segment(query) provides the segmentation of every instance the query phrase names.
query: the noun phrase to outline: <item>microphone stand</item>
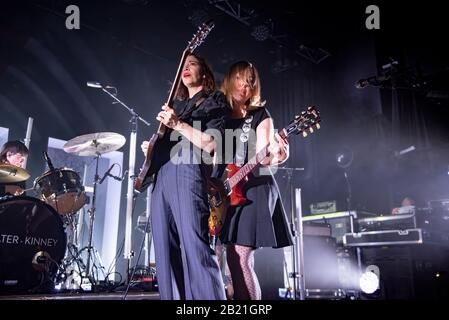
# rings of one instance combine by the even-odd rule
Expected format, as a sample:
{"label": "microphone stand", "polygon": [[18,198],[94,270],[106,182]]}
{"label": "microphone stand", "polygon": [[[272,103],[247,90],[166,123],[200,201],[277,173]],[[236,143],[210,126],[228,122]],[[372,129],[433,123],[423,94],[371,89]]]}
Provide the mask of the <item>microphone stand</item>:
{"label": "microphone stand", "polygon": [[[354,229],[354,217],[351,213],[352,207],[352,190],[350,181],[349,176],[347,170],[348,167],[343,167],[343,172],[346,183],[347,189],[347,197],[346,199],[348,216],[350,220],[350,224],[351,230],[349,231],[353,234],[355,230]],[[356,248],[357,265],[358,267],[359,277],[362,273],[362,254],[361,249],[358,245]]]}
{"label": "microphone stand", "polygon": [[[346,200],[347,204],[347,210],[349,214],[352,208],[352,190],[351,185],[349,179],[348,173],[347,172],[345,168],[344,171],[344,175],[347,187],[347,196]],[[352,229],[351,232],[353,232]]]}
{"label": "microphone stand", "polygon": [[128,174],[127,199],[125,233],[124,255],[124,259],[127,260],[127,272],[126,283],[129,283],[129,272],[131,264],[131,260],[134,255],[132,248],[132,215],[133,211],[134,189],[135,170],[136,148],[136,141],[138,126],[138,119],[146,125],[150,127],[150,123],[144,119],[131,108],[126,105],[126,104],[116,97],[116,92],[115,94],[108,91],[107,88],[113,88],[117,93],[117,88],[100,86],[102,91],[103,91],[116,101],[112,104],[121,104],[131,115],[130,123],[131,123],[129,156]]}

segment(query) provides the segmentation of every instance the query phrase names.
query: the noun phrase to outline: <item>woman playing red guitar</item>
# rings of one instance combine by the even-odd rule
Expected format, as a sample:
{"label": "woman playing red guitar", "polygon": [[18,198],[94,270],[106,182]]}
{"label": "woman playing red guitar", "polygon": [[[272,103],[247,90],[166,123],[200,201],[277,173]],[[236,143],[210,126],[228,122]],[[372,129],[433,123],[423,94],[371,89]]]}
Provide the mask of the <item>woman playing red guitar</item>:
{"label": "woman playing red guitar", "polygon": [[225,163],[233,163],[227,166],[228,176],[233,174],[254,155],[268,145],[269,156],[262,161],[260,169],[248,174],[246,183],[235,186],[230,196],[231,206],[228,210],[223,228],[220,237],[222,243],[227,244],[227,259],[231,274],[234,290],[234,299],[261,299],[261,292],[257,277],[254,271],[254,253],[256,248],[263,247],[281,248],[292,244],[292,237],[288,226],[287,219],[281,200],[278,187],[274,178],[268,167],[276,164],[280,164],[287,160],[289,154],[287,140],[274,133],[273,121],[260,96],[260,80],[256,68],[250,63],[246,61],[240,61],[231,66],[225,77],[221,88],[232,108],[232,114],[225,124],[227,130],[238,130],[232,159],[227,159],[229,153],[225,154]]}

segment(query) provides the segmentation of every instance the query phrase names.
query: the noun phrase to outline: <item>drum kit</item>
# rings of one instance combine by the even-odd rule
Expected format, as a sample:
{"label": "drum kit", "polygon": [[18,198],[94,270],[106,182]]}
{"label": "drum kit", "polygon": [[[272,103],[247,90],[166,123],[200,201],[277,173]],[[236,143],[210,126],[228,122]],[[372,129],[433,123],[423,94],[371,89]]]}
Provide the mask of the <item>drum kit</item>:
{"label": "drum kit", "polygon": [[[88,198],[78,173],[68,168],[54,168],[48,155],[44,152],[49,169],[34,181],[33,187],[11,195],[0,197],[0,292],[30,292],[53,291],[56,278],[66,277],[68,260],[74,262],[73,256],[69,260],[66,255],[69,246],[77,248],[73,244],[67,243],[67,232],[64,221],[73,221],[73,216],[88,203]],[[84,157],[94,157],[96,161],[95,175],[93,185],[93,195],[90,210],[89,240],[86,248],[88,255],[86,264],[81,260],[81,265],[84,270],[79,270],[80,276],[86,278],[92,283],[92,276],[90,272],[91,257],[93,250],[92,241],[97,185],[99,181],[98,168],[99,158],[104,154],[118,150],[125,144],[126,140],[122,135],[110,132],[103,132],[83,135],[70,140],[63,147],[66,153]],[[0,164],[0,184],[4,185],[24,183],[30,178],[30,174],[24,169],[8,164]],[[36,197],[24,196],[24,191],[34,191]]]}

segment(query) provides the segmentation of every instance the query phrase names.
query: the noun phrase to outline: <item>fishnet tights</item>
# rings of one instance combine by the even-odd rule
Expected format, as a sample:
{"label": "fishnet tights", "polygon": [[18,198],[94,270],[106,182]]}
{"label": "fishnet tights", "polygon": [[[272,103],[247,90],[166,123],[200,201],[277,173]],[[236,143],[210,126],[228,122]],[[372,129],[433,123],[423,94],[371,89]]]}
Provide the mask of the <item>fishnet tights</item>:
{"label": "fishnet tights", "polygon": [[236,245],[227,245],[227,261],[231,273],[233,288],[234,286],[234,300],[261,300],[261,289],[256,275],[254,269],[254,256],[255,248],[251,247]]}

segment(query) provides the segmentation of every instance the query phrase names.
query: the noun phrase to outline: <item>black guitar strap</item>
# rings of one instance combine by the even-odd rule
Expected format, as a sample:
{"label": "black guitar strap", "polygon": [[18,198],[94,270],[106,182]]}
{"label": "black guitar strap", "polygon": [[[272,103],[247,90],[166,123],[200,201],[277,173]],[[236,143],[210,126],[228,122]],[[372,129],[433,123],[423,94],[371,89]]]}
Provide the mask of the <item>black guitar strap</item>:
{"label": "black guitar strap", "polygon": [[206,96],[202,95],[195,103],[194,106],[188,109],[187,108],[188,104],[186,104],[177,116],[179,118],[187,116],[192,112],[200,105],[206,100]]}

